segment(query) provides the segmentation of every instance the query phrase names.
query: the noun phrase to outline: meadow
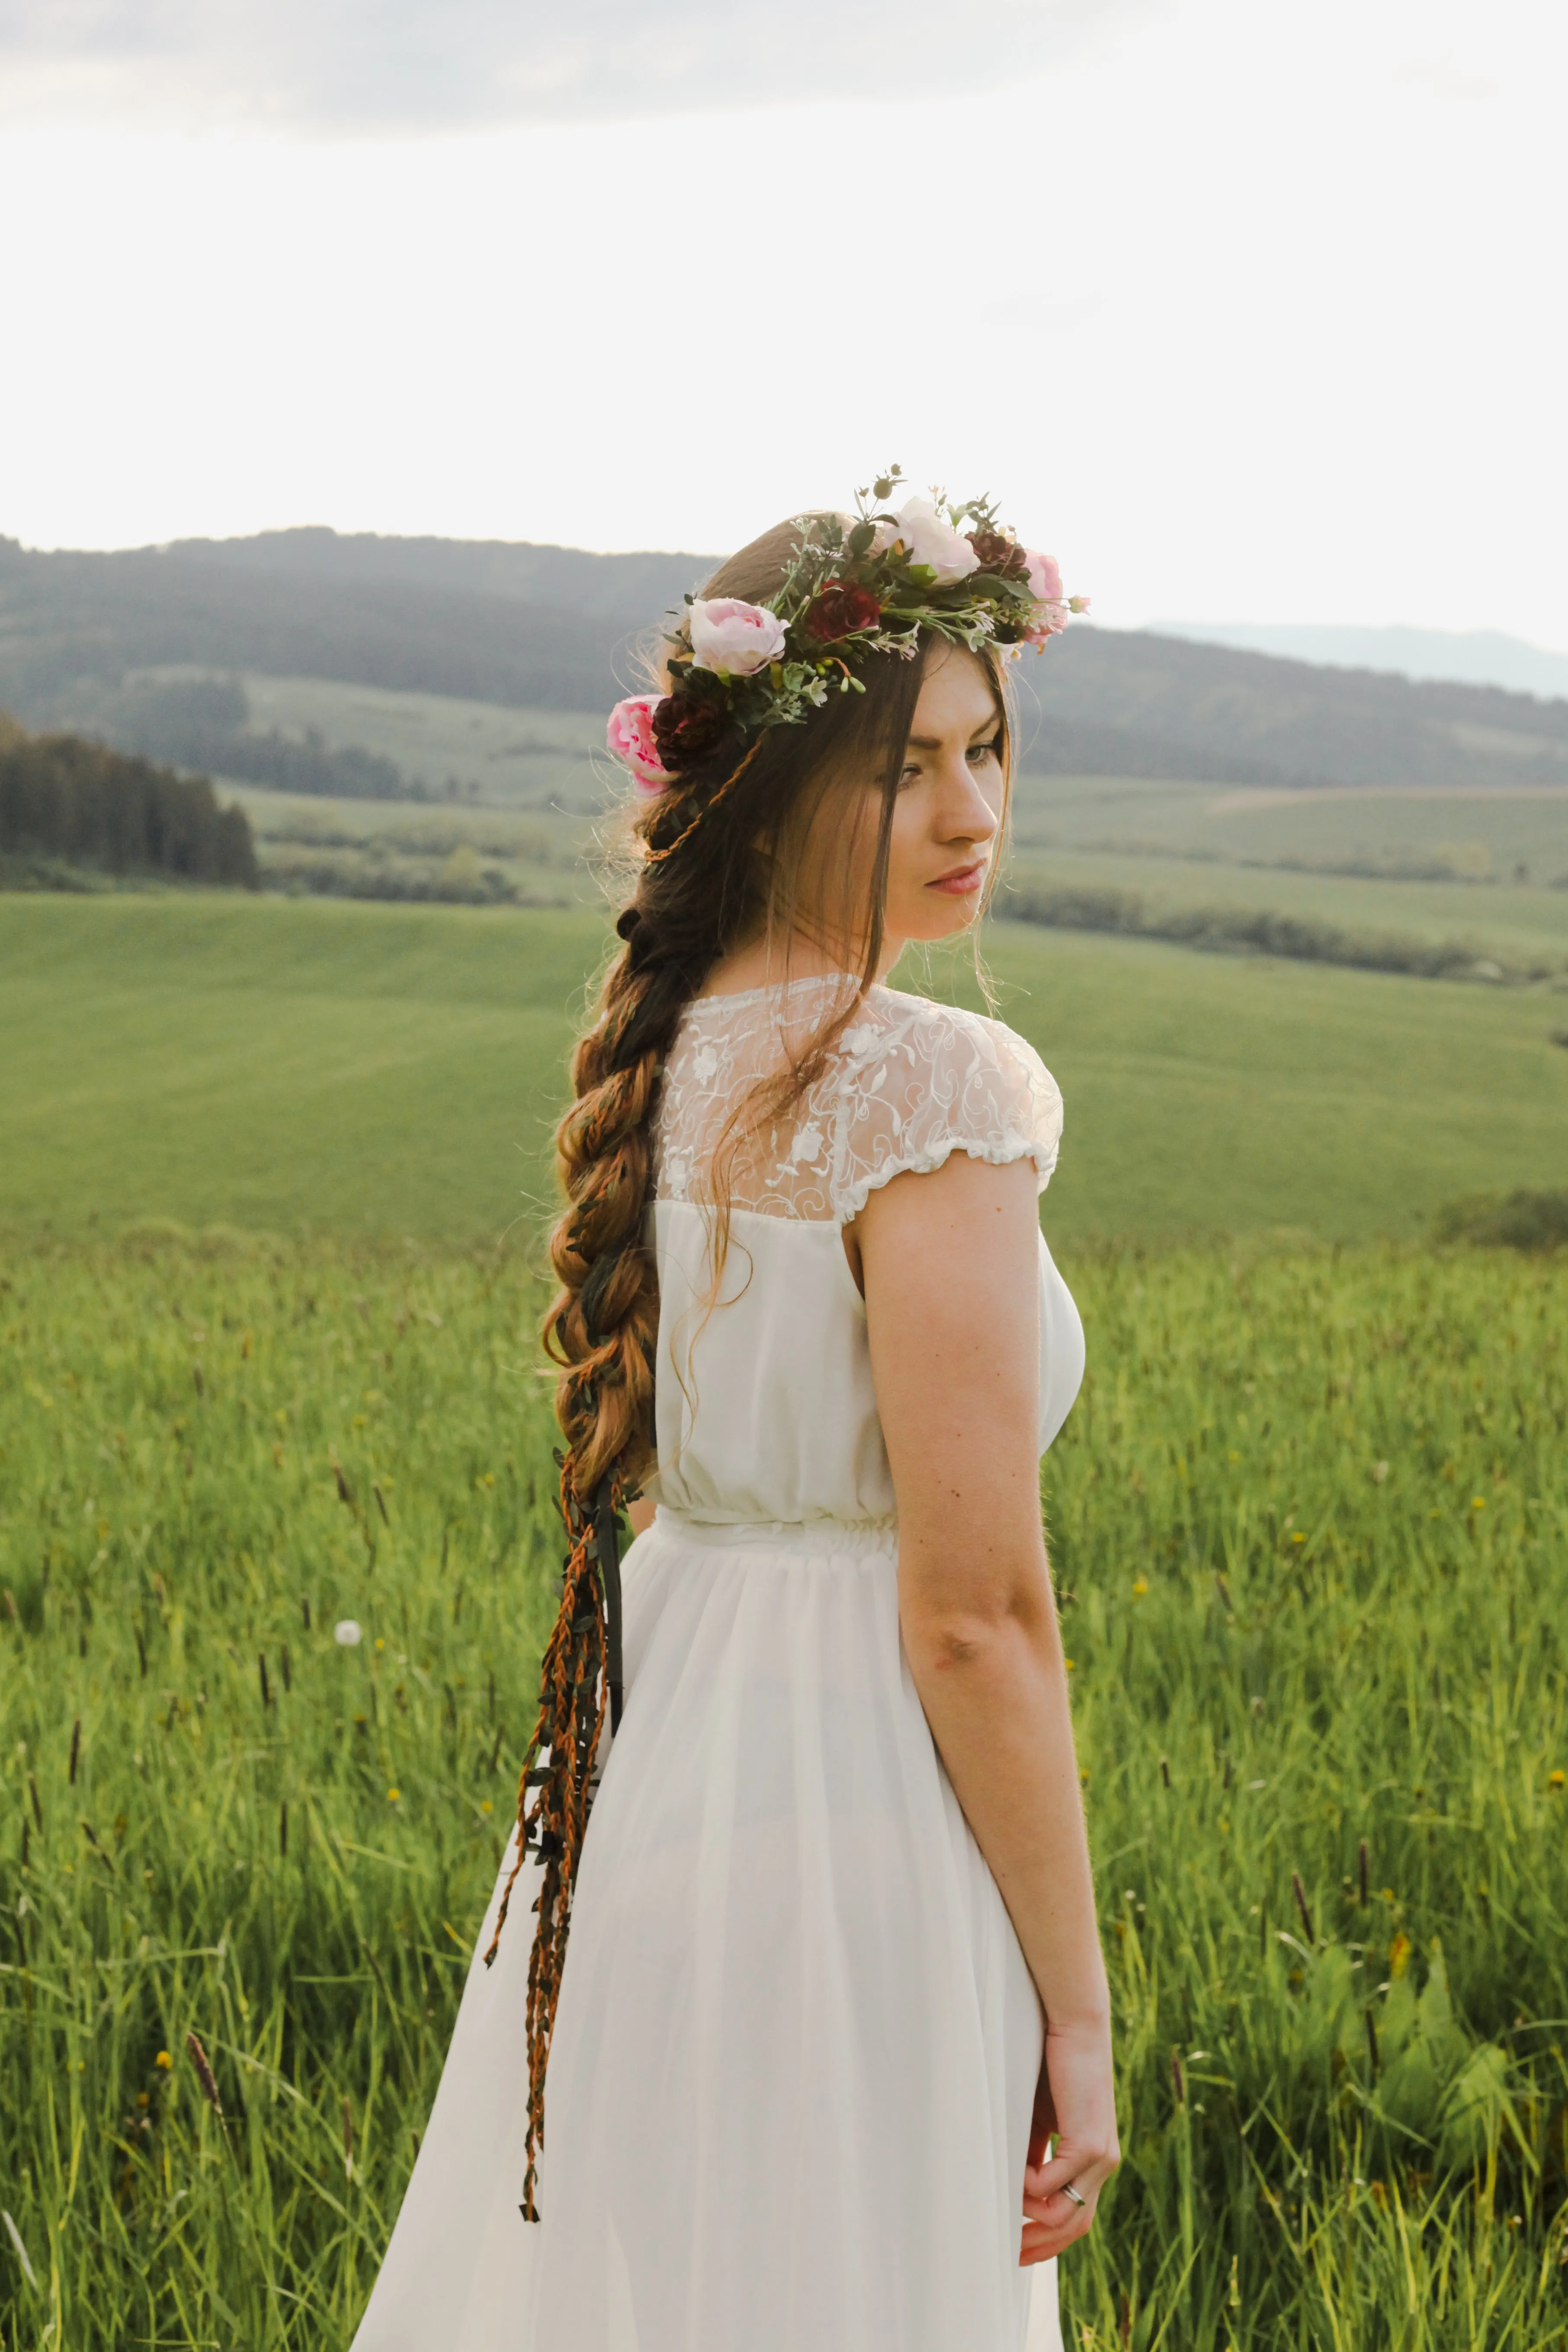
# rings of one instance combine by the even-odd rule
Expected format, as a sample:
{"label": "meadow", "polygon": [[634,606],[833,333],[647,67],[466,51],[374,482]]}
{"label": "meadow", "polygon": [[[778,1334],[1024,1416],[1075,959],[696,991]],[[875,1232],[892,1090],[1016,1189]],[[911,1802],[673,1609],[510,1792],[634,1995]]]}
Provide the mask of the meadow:
{"label": "meadow", "polygon": [[[346,2352],[413,2160],[510,1811],[560,1545],[533,1332],[549,1130],[603,916],[167,891],[0,902],[0,2350]],[[998,924],[988,950],[1003,1015],[1041,1047],[1067,1094],[1068,1139],[1045,1219],[1089,1330],[1089,1377],[1044,1480],[1117,2015],[1124,2163],[1094,2236],[1062,2266],[1072,2352],[1548,2352],[1568,2331],[1568,1260],[1430,1246],[1439,1204],[1489,1185],[1561,1186],[1568,1151],[1568,1000],[1549,991],[1426,981]],[[974,976],[951,959],[906,982],[978,1003]],[[505,813],[402,809],[400,822],[511,822]]]}
{"label": "meadow", "polygon": [[[6,1083],[0,1107],[0,1225],[78,1234],[152,1218],[272,1231],[487,1244],[538,1214],[571,1026],[606,935],[598,913],[426,908],[173,893],[0,899],[0,1013]],[[1002,1015],[1037,1044],[1064,1088],[1068,1126],[1047,1218],[1053,1239],[1161,1240],[1281,1229],[1331,1242],[1422,1233],[1447,1199],[1494,1184],[1561,1186],[1568,1145],[1568,999],[1544,990],[1489,988],[1271,961],[1199,955],[1151,942],[1001,924],[988,944]],[[974,976],[952,961],[908,981],[978,1003]]]}
{"label": "meadow", "polygon": [[[0,1270],[0,2344],[343,2352],[413,2160],[509,1811],[558,1543],[547,1498],[551,1428],[531,1349],[537,1290],[516,1257],[493,1248],[142,1239],[14,1243]],[[1088,1386],[1047,1466],[1046,1492],[1117,2016],[1124,2163],[1092,2238],[1062,2265],[1074,2352],[1234,2347],[1539,2352],[1563,2341],[1568,2164],[1568,1728],[1561,1657],[1568,1594],[1568,1265],[1386,1246],[1281,1252],[1259,1246],[1062,1252],[1092,1339]]]}

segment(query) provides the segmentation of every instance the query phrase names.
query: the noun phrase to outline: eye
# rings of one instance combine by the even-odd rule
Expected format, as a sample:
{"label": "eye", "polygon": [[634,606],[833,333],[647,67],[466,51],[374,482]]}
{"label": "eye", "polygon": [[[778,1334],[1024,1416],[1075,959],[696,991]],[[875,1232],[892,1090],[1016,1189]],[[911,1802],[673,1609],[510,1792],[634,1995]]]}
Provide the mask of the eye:
{"label": "eye", "polygon": [[977,764],[989,758],[1000,759],[1001,740],[999,735],[986,742],[970,746],[967,756],[971,764]]}

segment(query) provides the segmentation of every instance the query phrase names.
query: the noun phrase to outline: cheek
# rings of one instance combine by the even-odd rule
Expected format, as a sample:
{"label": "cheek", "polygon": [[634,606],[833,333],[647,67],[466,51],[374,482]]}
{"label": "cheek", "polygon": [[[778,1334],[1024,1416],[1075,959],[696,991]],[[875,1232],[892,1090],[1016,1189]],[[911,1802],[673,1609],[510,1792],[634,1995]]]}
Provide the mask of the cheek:
{"label": "cheek", "polygon": [[896,803],[889,845],[888,895],[889,909],[901,898],[912,898],[922,902],[926,870],[927,828],[921,805],[922,797],[918,788],[902,793]]}

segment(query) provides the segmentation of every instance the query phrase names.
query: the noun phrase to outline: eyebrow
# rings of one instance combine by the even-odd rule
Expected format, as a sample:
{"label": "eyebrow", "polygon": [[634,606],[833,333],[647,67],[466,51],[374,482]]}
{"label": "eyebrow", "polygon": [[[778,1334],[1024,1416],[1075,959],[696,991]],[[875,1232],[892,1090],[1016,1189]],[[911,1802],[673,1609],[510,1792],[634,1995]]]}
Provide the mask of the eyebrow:
{"label": "eyebrow", "polygon": [[[941,749],[942,739],[910,735],[907,740],[907,747],[923,751]],[[969,740],[972,744],[1000,726],[998,715],[994,714],[984,721],[979,723],[972,732]]]}

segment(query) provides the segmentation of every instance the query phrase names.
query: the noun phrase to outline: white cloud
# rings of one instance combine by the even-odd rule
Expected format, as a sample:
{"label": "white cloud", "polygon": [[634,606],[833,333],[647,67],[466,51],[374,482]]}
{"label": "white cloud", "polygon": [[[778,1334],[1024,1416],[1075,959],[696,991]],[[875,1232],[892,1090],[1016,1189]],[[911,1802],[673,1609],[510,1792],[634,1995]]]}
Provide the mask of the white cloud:
{"label": "white cloud", "polygon": [[749,105],[983,89],[1035,71],[1153,11],[1161,0],[1010,0],[1001,9],[933,0],[11,0],[0,12],[0,108],[30,121],[127,116],[185,128],[243,123],[338,134],[641,115]]}

